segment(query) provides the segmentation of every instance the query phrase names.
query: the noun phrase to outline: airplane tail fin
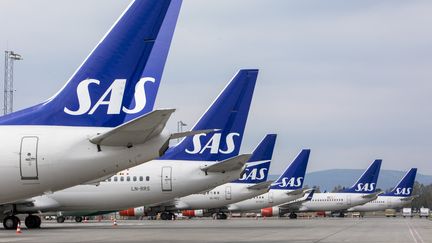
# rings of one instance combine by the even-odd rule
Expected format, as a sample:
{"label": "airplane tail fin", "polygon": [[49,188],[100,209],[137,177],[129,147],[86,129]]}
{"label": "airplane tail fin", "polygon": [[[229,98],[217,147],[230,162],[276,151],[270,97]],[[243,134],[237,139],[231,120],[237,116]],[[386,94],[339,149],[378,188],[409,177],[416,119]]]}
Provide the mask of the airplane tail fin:
{"label": "airplane tail fin", "polygon": [[305,200],[306,201],[311,201],[315,192],[315,189],[312,189],[307,196]]}
{"label": "airplane tail fin", "polygon": [[376,189],[376,185],[378,178],[382,161],[383,160],[377,159],[372,163],[353,186],[343,191],[343,192],[352,193],[374,193]]}
{"label": "airplane tail fin", "polygon": [[258,73],[257,69],[245,69],[239,71],[224,89],[195,125],[193,126],[192,131],[198,130],[215,129],[220,129],[216,132],[207,134],[200,134],[186,137],[177,145],[169,149],[161,159],[181,160],[217,161],[221,161],[238,155],[243,136],[256,81]]}
{"label": "airplane tail fin", "polygon": [[295,159],[285,170],[280,176],[272,185],[269,189],[295,190],[302,188],[306,169],[308,162],[310,153],[310,149],[303,149],[300,153]]}
{"label": "airplane tail fin", "polygon": [[97,45],[60,91],[46,102],[5,116],[0,119],[0,125],[39,125],[115,127],[152,111],[169,48],[182,2],[181,0],[161,0],[157,1],[145,0],[136,0],[131,3],[121,16]]}
{"label": "airplane tail fin", "polygon": [[406,197],[410,197],[412,194],[413,189],[416,175],[417,171],[417,168],[411,168],[399,182],[393,190],[387,193],[383,194],[383,196],[391,196]]}
{"label": "airplane tail fin", "polygon": [[233,183],[260,183],[266,181],[268,176],[269,169],[271,161],[276,140],[277,136],[276,134],[268,134],[260,143],[255,149],[252,154],[251,158],[247,161],[247,166],[238,180],[233,181]]}

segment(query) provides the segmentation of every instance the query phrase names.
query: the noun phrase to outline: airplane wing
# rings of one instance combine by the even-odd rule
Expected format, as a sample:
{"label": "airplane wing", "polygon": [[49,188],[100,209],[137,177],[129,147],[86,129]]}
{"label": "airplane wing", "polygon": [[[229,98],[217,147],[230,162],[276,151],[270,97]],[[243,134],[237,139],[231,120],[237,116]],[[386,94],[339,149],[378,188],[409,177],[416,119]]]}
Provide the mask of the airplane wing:
{"label": "airplane wing", "polygon": [[155,110],[128,122],[118,126],[104,133],[95,136],[90,138],[90,142],[98,145],[115,146],[130,146],[134,144],[140,144],[144,143],[157,135],[161,133],[171,115],[176,109],[162,109],[160,110]]}
{"label": "airplane wing", "polygon": [[258,183],[254,185],[247,187],[247,189],[252,190],[260,190],[264,189],[269,188],[269,187],[274,181],[272,180],[268,180],[270,181],[263,181],[265,182]]}
{"label": "airplane wing", "polygon": [[251,156],[251,154],[242,154],[222,161],[217,163],[215,163],[209,166],[205,166],[201,167],[201,170],[207,172],[205,173],[212,172],[223,172],[221,173],[228,171],[236,170],[243,167],[247,161],[248,161]]}

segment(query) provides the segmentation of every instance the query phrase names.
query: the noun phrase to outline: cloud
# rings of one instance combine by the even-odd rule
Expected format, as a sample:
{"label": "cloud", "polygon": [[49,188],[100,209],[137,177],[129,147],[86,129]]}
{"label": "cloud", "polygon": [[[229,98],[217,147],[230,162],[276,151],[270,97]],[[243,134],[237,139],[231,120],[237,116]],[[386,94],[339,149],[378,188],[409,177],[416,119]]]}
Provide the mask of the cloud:
{"label": "cloud", "polygon": [[[430,156],[432,121],[431,99],[432,33],[428,30],[432,23],[432,3],[428,1],[289,1],[283,0],[261,1],[256,0],[212,1],[185,0],[182,9],[157,102],[157,107],[174,107],[179,109],[168,127],[176,130],[176,119],[192,125],[239,68],[261,68],[242,150],[250,152],[267,132],[277,132],[279,136],[272,173],[284,168],[304,146],[312,149],[310,169],[315,170],[335,168],[364,168],[376,157],[384,158],[383,168],[405,170],[412,166],[418,166],[421,173],[432,174],[432,168],[428,162]],[[25,60],[16,65],[16,105],[21,108],[49,97],[60,88],[130,1],[104,0],[61,2],[50,0],[29,1],[21,0],[0,1],[0,46],[9,46],[24,56]]]}

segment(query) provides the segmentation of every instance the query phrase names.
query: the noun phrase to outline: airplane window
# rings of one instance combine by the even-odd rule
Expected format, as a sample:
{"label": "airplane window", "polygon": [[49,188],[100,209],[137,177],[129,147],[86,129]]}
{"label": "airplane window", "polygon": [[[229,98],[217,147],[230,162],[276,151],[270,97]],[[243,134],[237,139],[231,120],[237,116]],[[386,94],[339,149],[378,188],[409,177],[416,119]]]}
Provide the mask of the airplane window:
{"label": "airplane window", "polygon": [[137,177],[135,175],[133,178],[133,181],[137,181]]}
{"label": "airplane window", "polygon": [[117,180],[117,177],[114,177],[114,181],[117,182],[118,178]]}
{"label": "airplane window", "polygon": [[130,177],[128,175],[126,178],[127,181],[130,181]]}
{"label": "airplane window", "polygon": [[120,181],[124,181],[124,177],[122,175],[120,178]]}
{"label": "airplane window", "polygon": [[140,176],[139,179],[139,181],[143,181],[143,176]]}
{"label": "airplane window", "polygon": [[110,182],[111,180],[111,178],[110,178],[106,181]]}
{"label": "airplane window", "polygon": [[146,176],[146,181],[149,181],[150,179],[150,177],[148,176]]}

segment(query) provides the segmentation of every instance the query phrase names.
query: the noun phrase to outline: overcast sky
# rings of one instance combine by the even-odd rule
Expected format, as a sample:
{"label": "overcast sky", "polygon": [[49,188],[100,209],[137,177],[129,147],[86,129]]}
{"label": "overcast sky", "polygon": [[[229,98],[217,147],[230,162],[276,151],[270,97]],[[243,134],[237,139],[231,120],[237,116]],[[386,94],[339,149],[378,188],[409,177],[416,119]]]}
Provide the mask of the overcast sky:
{"label": "overcast sky", "polygon": [[[177,119],[192,125],[239,68],[260,68],[260,73],[241,151],[250,152],[266,133],[279,133],[271,173],[277,174],[304,148],[312,148],[308,171],[338,168],[365,168],[376,158],[383,158],[383,169],[407,170],[417,165],[420,173],[432,174],[432,1],[384,1],[368,0],[358,1],[220,0],[214,1],[184,0],[176,31],[160,88],[156,106],[160,108],[172,107],[178,109],[168,127],[175,132]],[[15,65],[15,109],[24,108],[52,96],[65,82],[129,3],[129,0],[81,0],[69,1],[47,0],[0,0],[0,48],[9,48],[23,55],[24,60]]]}

